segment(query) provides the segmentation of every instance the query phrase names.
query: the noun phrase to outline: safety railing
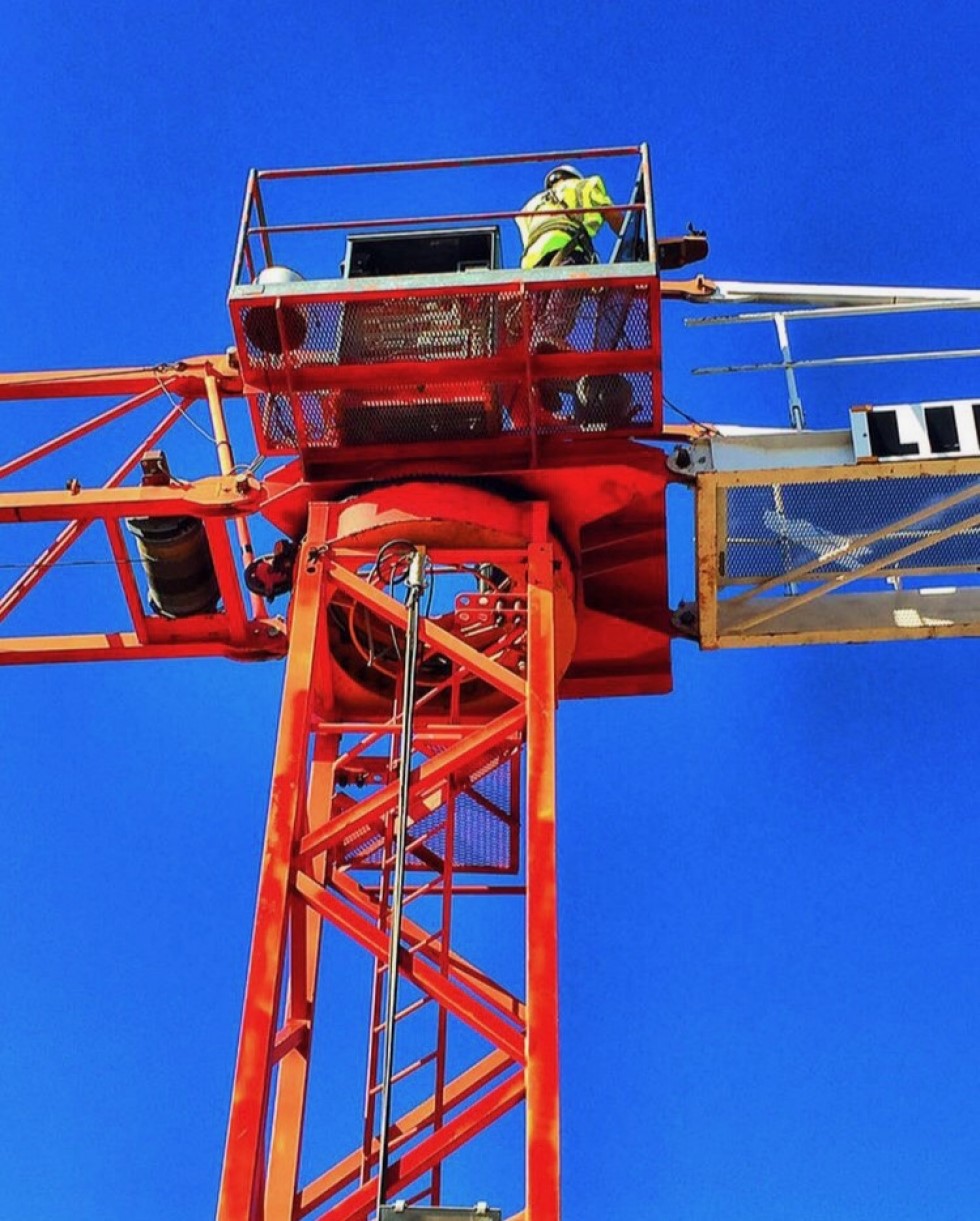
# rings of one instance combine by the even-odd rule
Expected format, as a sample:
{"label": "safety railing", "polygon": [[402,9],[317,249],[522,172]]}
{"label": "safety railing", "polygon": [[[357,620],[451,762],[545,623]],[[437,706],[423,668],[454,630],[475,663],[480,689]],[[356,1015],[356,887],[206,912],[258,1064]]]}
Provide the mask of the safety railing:
{"label": "safety railing", "polygon": [[[252,171],[248,178],[235,249],[230,291],[253,282],[267,266],[292,266],[298,238],[306,239],[304,251],[313,251],[308,239],[375,231],[429,228],[448,229],[517,219],[522,203],[539,189],[530,175],[519,175],[511,171],[573,161],[592,171],[595,161],[616,167],[625,204],[590,211],[626,213],[626,222],[609,258],[624,261],[654,254],[653,186],[647,145],[405,162]],[[470,198],[500,199],[500,205],[481,210],[438,207],[434,210],[347,217],[337,210],[346,204],[359,211],[375,199],[442,200],[450,191],[453,199]],[[283,204],[307,212],[306,219],[282,221],[273,217],[270,188],[292,188]],[[396,177],[405,174],[439,176],[445,187],[437,190],[406,186],[403,178],[397,190],[389,185]],[[328,263],[325,253],[321,261],[316,257],[301,270],[309,278],[327,278]]]}
{"label": "safety railing", "polygon": [[773,325],[779,356],[778,360],[694,368],[694,375],[709,375],[781,371],[785,377],[790,425],[798,430],[807,427],[805,409],[797,378],[798,371],[934,361],[969,360],[980,358],[980,347],[919,348],[896,352],[853,353],[800,359],[793,354],[790,339],[790,324],[819,320],[829,321],[866,319],[882,316],[980,310],[980,290],[957,288],[930,288],[717,282],[711,303],[784,304],[790,308],[735,314],[722,314],[684,319],[687,326],[710,327],[766,323]]}

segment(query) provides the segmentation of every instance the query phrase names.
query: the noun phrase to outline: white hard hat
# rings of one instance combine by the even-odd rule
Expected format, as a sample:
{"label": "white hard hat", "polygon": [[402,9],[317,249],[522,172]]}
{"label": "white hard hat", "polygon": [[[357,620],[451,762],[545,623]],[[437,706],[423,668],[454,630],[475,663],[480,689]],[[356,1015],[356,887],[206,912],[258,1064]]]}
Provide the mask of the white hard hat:
{"label": "white hard hat", "polygon": [[568,164],[562,164],[550,170],[546,176],[544,184],[545,189],[550,189],[559,181],[566,178],[581,179],[584,177],[577,168]]}

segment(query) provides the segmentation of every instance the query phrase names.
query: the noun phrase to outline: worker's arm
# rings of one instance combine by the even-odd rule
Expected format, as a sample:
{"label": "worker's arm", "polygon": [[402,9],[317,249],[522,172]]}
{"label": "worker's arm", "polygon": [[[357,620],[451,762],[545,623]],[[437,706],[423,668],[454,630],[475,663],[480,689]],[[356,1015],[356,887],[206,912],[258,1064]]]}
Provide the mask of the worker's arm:
{"label": "worker's arm", "polygon": [[[625,220],[628,214],[621,208],[615,208],[602,179],[596,175],[580,183],[582,206],[601,209],[600,216],[617,234],[621,232]],[[593,235],[599,226],[599,222],[595,220],[588,226]]]}

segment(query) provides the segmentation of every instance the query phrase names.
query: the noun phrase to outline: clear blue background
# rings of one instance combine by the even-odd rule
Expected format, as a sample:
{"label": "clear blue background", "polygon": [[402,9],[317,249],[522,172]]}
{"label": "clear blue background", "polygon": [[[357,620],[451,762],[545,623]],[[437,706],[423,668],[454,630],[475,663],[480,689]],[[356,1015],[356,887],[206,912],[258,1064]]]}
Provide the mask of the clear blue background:
{"label": "clear blue background", "polygon": [[[964,0],[932,3],[618,5],[541,3],[366,5],[72,5],[12,0],[0,36],[1,367],[12,370],[151,363],[224,348],[230,341],[224,296],[247,168],[389,160],[650,141],[662,233],[695,221],[711,234],[709,274],[726,279],[977,286],[980,243],[976,10]],[[648,1217],[672,1221],[973,1221],[980,1213],[975,722],[978,714],[974,642],[708,654],[678,644],[670,698],[563,706],[560,714],[562,953],[566,1219]],[[0,917],[0,1220],[97,1221],[211,1216],[216,1196],[282,668],[202,662],[6,670],[2,676]],[[786,407],[779,379],[691,379],[690,367],[727,359],[729,333],[683,330],[677,305],[666,324],[666,386],[671,399],[699,418],[782,425]],[[809,378],[803,388],[811,425],[842,426],[850,403],[977,393],[977,371],[940,365]],[[119,599],[103,569],[64,568],[10,626],[46,631],[59,610],[119,625]],[[357,1112],[359,1042],[324,1042],[313,1154],[331,1147],[333,1117]],[[457,1199],[520,1200],[513,1124],[451,1179]],[[872,335],[871,346],[978,344],[973,321],[940,317]],[[49,434],[59,412],[4,405],[3,454]],[[692,595],[689,504],[672,493],[675,599]],[[30,560],[38,542],[29,532],[3,550],[3,563]],[[333,997],[361,967],[336,950]],[[770,335],[740,335],[758,346],[744,358],[772,357]],[[205,452],[187,430],[188,463]]]}

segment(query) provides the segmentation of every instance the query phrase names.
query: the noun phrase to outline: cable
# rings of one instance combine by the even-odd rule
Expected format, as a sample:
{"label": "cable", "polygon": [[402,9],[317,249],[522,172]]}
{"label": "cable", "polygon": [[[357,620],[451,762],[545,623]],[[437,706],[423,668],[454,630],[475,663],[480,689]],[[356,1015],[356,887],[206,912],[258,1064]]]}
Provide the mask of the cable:
{"label": "cable", "polygon": [[[95,560],[57,561],[37,563],[36,561],[26,562],[0,562],[0,570],[11,570],[26,571],[33,568],[42,568],[50,570],[58,568],[79,567],[117,567],[120,561],[112,560]],[[142,561],[129,557],[125,562],[129,566],[139,565]]]}
{"label": "cable", "polygon": [[218,446],[217,439],[201,426],[197,424],[182,405],[177,402],[164,382],[158,370],[167,368],[159,365],[151,370],[156,378],[161,390],[168,400],[173,408],[178,411],[191,426],[214,446]]}
{"label": "cable", "polygon": [[701,429],[707,435],[713,435],[717,433],[717,428],[710,424],[704,424],[678,407],[669,399],[665,393],[662,393],[662,397],[665,404],[678,415],[696,427]]}

